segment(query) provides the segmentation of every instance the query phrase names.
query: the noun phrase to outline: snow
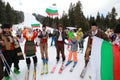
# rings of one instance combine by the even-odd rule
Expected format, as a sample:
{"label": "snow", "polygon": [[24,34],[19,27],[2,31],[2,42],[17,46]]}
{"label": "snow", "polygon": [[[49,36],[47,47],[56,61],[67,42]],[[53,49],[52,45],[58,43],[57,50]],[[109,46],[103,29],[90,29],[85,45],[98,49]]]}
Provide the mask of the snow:
{"label": "snow", "polygon": [[[83,78],[84,79],[80,78],[80,74],[84,66],[84,54],[86,49],[87,41],[87,37],[85,40],[84,45],[84,49],[83,53],[78,53],[78,62],[76,66],[73,71],[73,72],[68,71],[70,70],[70,69],[73,65],[73,63],[72,63],[66,68],[65,69],[62,73],[63,74],[59,74],[58,71],[62,63],[62,58],[59,63],[60,64],[58,64],[55,72],[54,73],[50,73],[51,70],[54,65],[55,65],[56,61],[56,48],[53,46],[50,47],[51,39],[52,38],[49,38],[48,43],[48,48],[49,62],[48,60],[49,73],[44,75],[42,75],[40,74],[42,69],[42,62],[40,52],[40,48],[38,45],[36,54],[38,59],[37,70],[36,80],[93,80],[91,79],[92,73],[90,66],[90,62],[89,62],[86,73],[85,77]],[[26,70],[27,72],[27,66],[25,60],[20,60],[19,65],[21,73],[19,75],[11,74],[12,80],[16,80],[15,78],[16,76],[17,80],[25,80]],[[31,24],[33,22],[37,22],[34,18],[33,20],[33,15],[27,15],[29,14],[25,15],[25,21],[22,23],[27,24]],[[31,58],[30,74],[30,79],[28,80],[32,80],[33,78],[32,74],[34,66],[33,65],[33,61]],[[67,59],[69,52],[67,49],[67,47],[65,44],[65,51],[66,59],[65,64],[67,61]],[[24,44],[25,40],[22,44],[21,42],[20,44],[23,52]]]}

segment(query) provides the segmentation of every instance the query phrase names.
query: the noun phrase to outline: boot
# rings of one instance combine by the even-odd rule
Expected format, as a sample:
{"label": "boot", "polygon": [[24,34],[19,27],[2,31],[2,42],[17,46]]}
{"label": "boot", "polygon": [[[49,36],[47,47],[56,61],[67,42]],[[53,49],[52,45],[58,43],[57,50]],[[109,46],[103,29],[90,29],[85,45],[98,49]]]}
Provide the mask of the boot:
{"label": "boot", "polygon": [[48,74],[48,64],[46,64],[46,69],[45,74]]}
{"label": "boot", "polygon": [[5,76],[5,80],[12,80],[9,76]]}
{"label": "boot", "polygon": [[14,73],[16,74],[20,74],[20,71],[16,68],[14,66]]}

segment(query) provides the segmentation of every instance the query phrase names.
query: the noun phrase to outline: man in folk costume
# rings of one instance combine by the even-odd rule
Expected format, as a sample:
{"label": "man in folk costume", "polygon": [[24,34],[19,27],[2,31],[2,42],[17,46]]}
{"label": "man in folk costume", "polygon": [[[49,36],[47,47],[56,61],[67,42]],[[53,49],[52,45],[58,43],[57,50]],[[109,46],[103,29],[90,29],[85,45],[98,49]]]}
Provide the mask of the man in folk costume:
{"label": "man in folk costume", "polygon": [[114,31],[117,36],[116,37],[115,41],[112,43],[120,47],[120,24],[118,24],[115,29]]}
{"label": "man in folk costume", "polygon": [[66,35],[64,31],[63,30],[63,26],[64,25],[60,24],[58,26],[58,32],[57,30],[55,37],[56,35],[56,40],[55,41],[57,54],[56,58],[57,62],[57,64],[60,58],[60,54],[61,52],[62,58],[63,64],[65,60],[64,47],[64,42]]}
{"label": "man in folk costume", "polygon": [[14,71],[17,75],[18,74],[20,73],[19,68],[19,64],[18,66],[19,60],[16,53],[14,51],[15,47],[14,46],[14,40],[12,35],[10,31],[10,27],[13,25],[7,24],[3,24],[3,33],[1,37],[4,42],[5,50],[3,52],[5,58],[9,66],[10,67],[6,66],[7,68],[5,70],[5,80],[11,80],[10,76],[9,78],[10,73],[10,69],[13,62],[14,64]]}
{"label": "man in folk costume", "polygon": [[42,70],[41,75],[44,74],[44,68],[46,65],[46,69],[45,74],[49,73],[48,72],[48,34],[46,30],[46,26],[44,24],[42,27],[42,30],[39,36],[38,36],[40,39],[40,44],[41,58],[43,63],[42,68],[43,72]]}
{"label": "man in folk costume", "polygon": [[23,35],[23,36],[26,40],[24,48],[24,52],[26,57],[26,61],[28,69],[29,71],[31,62],[30,57],[32,57],[34,64],[34,68],[36,68],[37,64],[37,60],[36,51],[36,47],[34,42],[34,38],[35,39],[37,35],[32,31],[32,28],[28,28],[28,31],[24,34]]}
{"label": "man in folk costume", "polygon": [[84,58],[85,56],[85,66],[83,67],[86,67],[89,61],[89,57],[91,53],[92,55],[91,51],[92,39],[91,37],[94,36],[96,36],[105,40],[110,41],[110,40],[107,36],[102,30],[98,29],[97,24],[98,23],[93,22],[91,25],[91,30],[89,31],[85,34],[84,34],[83,38],[87,37],[88,36],[89,36],[88,40],[87,47],[85,54]]}

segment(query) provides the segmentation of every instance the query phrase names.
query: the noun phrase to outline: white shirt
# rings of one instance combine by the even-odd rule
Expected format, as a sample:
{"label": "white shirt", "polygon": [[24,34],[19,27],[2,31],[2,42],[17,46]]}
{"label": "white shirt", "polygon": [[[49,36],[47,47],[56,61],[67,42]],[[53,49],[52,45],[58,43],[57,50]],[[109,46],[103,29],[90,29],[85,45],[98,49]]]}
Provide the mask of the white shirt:
{"label": "white shirt", "polygon": [[60,34],[58,38],[58,41],[62,41],[62,32],[59,31]]}
{"label": "white shirt", "polygon": [[98,30],[97,29],[94,31],[92,31],[92,36],[95,36],[97,34]]}

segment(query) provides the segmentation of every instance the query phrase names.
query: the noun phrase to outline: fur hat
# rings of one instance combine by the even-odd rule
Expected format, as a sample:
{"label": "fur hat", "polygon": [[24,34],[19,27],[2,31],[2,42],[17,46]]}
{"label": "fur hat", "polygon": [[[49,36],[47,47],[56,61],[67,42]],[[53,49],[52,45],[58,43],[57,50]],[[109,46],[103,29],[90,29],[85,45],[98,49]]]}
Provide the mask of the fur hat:
{"label": "fur hat", "polygon": [[46,28],[46,25],[43,25],[42,28]]}
{"label": "fur hat", "polygon": [[11,26],[13,25],[6,23],[2,25],[2,29],[7,28],[13,27]]}
{"label": "fur hat", "polygon": [[96,22],[92,22],[91,25],[92,26],[97,26],[97,23]]}
{"label": "fur hat", "polygon": [[114,32],[116,33],[120,33],[120,24],[118,24],[115,28]]}

